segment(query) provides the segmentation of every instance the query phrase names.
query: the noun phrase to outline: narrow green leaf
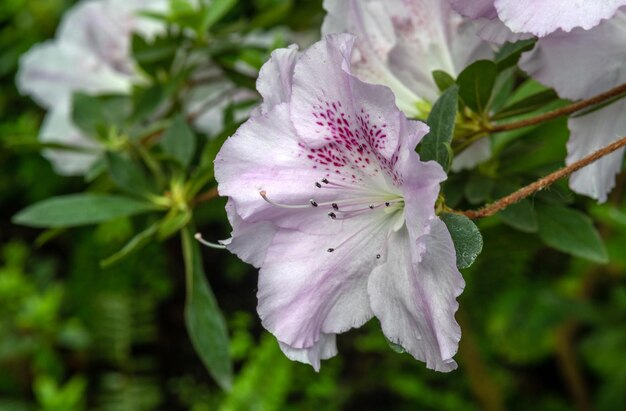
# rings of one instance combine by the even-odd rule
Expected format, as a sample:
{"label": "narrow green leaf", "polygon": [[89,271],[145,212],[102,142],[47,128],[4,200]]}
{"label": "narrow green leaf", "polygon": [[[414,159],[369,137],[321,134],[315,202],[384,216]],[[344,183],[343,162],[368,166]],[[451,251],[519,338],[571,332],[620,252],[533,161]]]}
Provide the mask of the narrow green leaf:
{"label": "narrow green leaf", "polygon": [[604,244],[599,234],[593,225],[591,219],[581,212],[566,207],[551,205],[543,205],[537,207],[537,213],[539,225],[539,235],[546,244],[560,251],[598,263],[608,263],[608,254]]}
{"label": "narrow green leaf", "polygon": [[459,86],[459,96],[463,102],[467,106],[476,113],[482,113],[486,112],[495,82],[497,74],[496,66],[494,62],[486,60],[480,60],[473,63],[462,71],[457,78],[457,83]]}
{"label": "narrow green leaf", "polygon": [[458,214],[445,213],[439,216],[446,225],[450,233],[455,246],[457,263],[457,268],[462,269],[470,267],[481,252],[483,245],[483,241],[482,236],[476,225],[466,216]]}
{"label": "narrow green leaf", "polygon": [[109,152],[105,155],[109,174],[116,185],[122,190],[134,195],[139,194],[144,194],[154,192],[154,185],[145,174],[139,165],[123,155],[116,153]]}
{"label": "narrow green leaf", "polygon": [[174,119],[169,127],[166,131],[161,141],[161,146],[165,152],[185,167],[189,165],[195,152],[196,144],[196,137],[187,124],[185,120],[182,116],[178,115]]}
{"label": "narrow green leaf", "polygon": [[100,262],[101,267],[105,269],[110,267],[136,252],[151,242],[157,230],[158,225],[156,222],[137,234],[118,251]]}
{"label": "narrow green leaf", "polygon": [[15,215],[11,220],[16,224],[34,227],[47,228],[58,228],[79,226],[100,223],[121,217],[130,216],[155,210],[154,204],[140,201],[123,196],[85,193],[86,194],[75,194],[55,197],[39,202],[24,209]]}
{"label": "narrow green leaf", "polygon": [[237,4],[237,0],[213,0],[210,4],[206,9],[202,20],[201,29],[204,33],[208,30],[216,23],[220,20]]}
{"label": "narrow green leaf", "polygon": [[222,388],[228,390],[232,385],[233,372],[229,352],[229,344],[226,324],[215,298],[210,288],[203,270],[199,247],[197,242],[193,240],[189,229],[184,229],[181,234],[186,273],[187,289],[187,297],[185,311],[185,322],[192,343],[198,355],[209,372]]}
{"label": "narrow green leaf", "polygon": [[441,92],[447,91],[447,89],[455,84],[454,78],[449,74],[444,71],[440,70],[434,70],[432,73],[433,80]]}
{"label": "narrow green leaf", "polygon": [[558,95],[552,90],[545,90],[532,95],[505,107],[493,116],[492,115],[492,120],[498,120],[510,117],[518,116],[524,114],[537,110],[559,99]]}
{"label": "narrow green leaf", "polygon": [[179,231],[187,225],[192,218],[192,214],[190,210],[187,210],[179,212],[176,210],[172,210],[163,220],[159,225],[157,235],[158,239],[162,241],[168,238]]}
{"label": "narrow green leaf", "polygon": [[421,149],[420,153],[423,161],[435,160],[448,171],[451,161],[449,150],[446,145],[450,146],[453,136],[458,103],[458,86],[452,86],[445,91],[435,103],[428,117],[427,122],[430,128],[430,132],[424,138],[421,143]]}

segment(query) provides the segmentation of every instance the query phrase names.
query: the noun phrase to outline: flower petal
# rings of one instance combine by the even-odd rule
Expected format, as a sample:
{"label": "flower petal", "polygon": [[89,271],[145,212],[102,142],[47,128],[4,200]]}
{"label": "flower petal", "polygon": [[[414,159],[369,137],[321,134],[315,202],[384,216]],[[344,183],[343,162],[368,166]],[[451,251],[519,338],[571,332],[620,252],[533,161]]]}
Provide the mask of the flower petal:
{"label": "flower petal", "polygon": [[496,10],[494,4],[494,0],[448,0],[452,7],[459,13],[465,16],[473,19],[484,18],[493,19],[497,17]]}
{"label": "flower petal", "polygon": [[[568,123],[570,131],[570,138],[567,145],[568,155],[566,160],[567,164],[571,164],[619,139],[626,135],[626,101],[620,101],[602,109],[584,116],[570,119]],[[603,202],[607,201],[607,195],[615,185],[615,176],[621,171],[624,148],[622,148],[606,156],[589,165],[573,174],[570,179],[570,186],[575,192],[589,196]]]}
{"label": "flower petal", "polygon": [[[384,264],[374,268],[368,284],[368,290],[374,314],[380,320],[383,332],[390,341],[400,345],[415,358],[425,362],[427,367],[439,371],[450,371],[456,368],[456,362],[452,359],[458,348],[458,343],[461,337],[461,331],[454,317],[459,304],[455,301],[464,288],[464,281],[456,266],[455,250],[449,233],[442,221],[435,219],[431,227],[431,232],[419,239],[419,244],[411,242],[408,231],[404,229],[392,236],[389,246],[389,254]],[[418,248],[423,248],[420,261],[414,262],[414,255]]]}
{"label": "flower petal", "polygon": [[611,0],[593,1],[579,0],[575,1],[567,0],[537,1],[533,0],[495,0],[494,4],[499,17],[514,33],[531,33],[537,36],[542,37],[559,30],[568,32],[575,28],[580,28],[588,30],[596,26],[603,20],[612,17],[620,7],[626,5],[626,0]]}
{"label": "flower petal", "polygon": [[[258,290],[258,311],[264,326],[282,342],[294,348],[312,348],[320,339],[322,334],[341,333],[353,327],[359,327],[371,318],[372,314],[367,294],[368,275],[378,261],[376,257],[384,247],[389,228],[388,216],[381,212],[376,217],[369,214],[340,221],[335,221],[322,216],[307,219],[300,230],[280,230],[275,235],[260,271]],[[315,225],[316,236],[310,232],[310,225]],[[340,226],[340,231],[335,230],[334,226]]]}
{"label": "flower petal", "polygon": [[455,157],[451,168],[455,173],[465,169],[471,169],[490,158],[492,153],[491,150],[491,141],[487,138],[482,138],[468,147],[468,148],[464,150]]}
{"label": "flower petal", "polygon": [[105,63],[89,52],[70,44],[62,44],[51,42],[47,42],[40,45],[35,46],[20,58],[20,66],[16,81],[20,93],[29,95],[43,107],[67,110],[70,103],[72,92],[81,91],[88,93],[129,92],[131,85],[130,77],[115,71]]}
{"label": "flower petal", "polygon": [[[92,140],[82,134],[71,122],[68,115],[61,110],[53,110],[47,114],[42,125],[39,136],[40,141],[46,143],[58,143],[78,148],[85,148],[95,150],[99,150],[99,145]],[[96,154],[85,153],[76,151],[58,150],[44,150],[43,154],[53,165],[56,172],[61,175],[81,175],[86,173],[93,165],[97,160],[99,156]]]}
{"label": "flower petal", "polygon": [[257,82],[257,88],[263,99],[262,111],[266,111],[278,104],[290,101],[291,97],[294,67],[298,56],[298,47],[293,45],[288,48],[278,49],[273,52],[269,61],[261,68]]}
{"label": "flower petal", "polygon": [[555,89],[561,97],[572,99],[588,98],[605,91],[622,83],[626,82],[626,45],[626,11],[618,13],[615,17],[588,31],[576,28],[569,33],[556,33],[545,38],[539,39],[534,49],[523,54],[520,63],[520,67],[535,79],[546,85]]}
{"label": "flower petal", "polygon": [[321,360],[332,358],[337,354],[336,339],[336,334],[322,334],[321,338],[313,347],[304,349],[297,349],[283,343],[279,342],[279,345],[284,354],[291,360],[300,362],[312,365],[315,371],[319,371]]}
{"label": "flower petal", "polygon": [[395,92],[398,106],[409,116],[414,117],[425,114],[418,108],[421,102],[434,102],[439,95],[439,91],[432,77],[432,70],[443,70],[455,76],[470,63],[478,59],[493,56],[489,45],[476,36],[474,27],[470,21],[465,21],[444,2],[437,0],[422,0],[410,2],[398,0],[379,0],[359,1],[327,0],[324,5],[328,12],[323,28],[324,33],[349,31],[357,35],[356,47],[352,57],[354,74],[365,81],[387,85]]}

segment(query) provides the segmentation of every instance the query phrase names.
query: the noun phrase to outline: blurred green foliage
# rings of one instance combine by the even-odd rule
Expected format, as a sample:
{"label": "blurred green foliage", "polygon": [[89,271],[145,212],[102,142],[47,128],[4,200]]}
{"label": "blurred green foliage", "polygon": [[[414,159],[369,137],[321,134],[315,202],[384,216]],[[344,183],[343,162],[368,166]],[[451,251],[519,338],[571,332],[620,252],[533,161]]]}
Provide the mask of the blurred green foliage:
{"label": "blurred green foliage", "polygon": [[[285,358],[272,336],[263,331],[255,314],[256,271],[223,252],[203,250],[205,268],[228,325],[235,375],[231,391],[223,392],[208,376],[187,337],[183,320],[185,301],[185,277],[180,246],[176,240],[141,245],[125,258],[103,269],[100,262],[121,250],[139,230],[157,223],[151,216],[124,217],[90,228],[41,232],[11,224],[8,218],[27,205],[49,197],[80,191],[86,183],[78,178],[60,178],[28,143],[35,144],[43,112],[28,100],[18,95],[13,82],[19,56],[34,44],[52,36],[62,14],[73,2],[60,0],[8,0],[0,3],[0,185],[0,259],[0,411],[110,411],[187,410],[191,411],[352,410],[589,410],[608,411],[626,409],[626,204],[623,174],[608,204],[600,205],[574,197],[563,183],[538,194],[505,213],[479,222],[485,248],[474,265],[463,272],[467,283],[458,317],[464,333],[458,357],[460,369],[447,375],[432,372],[406,355],[391,351],[375,320],[339,339],[340,356],[324,363],[320,373]],[[562,164],[567,133],[564,121],[559,120],[519,132],[502,133],[492,140],[500,155],[474,170],[453,176],[444,187],[449,206],[467,208],[502,196]],[[218,15],[190,16],[183,1],[176,2],[178,17],[201,36],[209,27],[218,35],[284,26],[296,31],[305,39],[314,38],[323,17],[320,0],[250,0],[224,1]],[[538,240],[552,235],[541,231],[542,209],[565,204],[591,214],[608,250],[609,264],[600,265],[548,249]],[[500,83],[490,81],[479,96],[464,95],[467,105],[482,109],[491,94],[493,106],[519,115],[560,103],[544,89],[512,72],[511,83],[523,83],[511,97]],[[237,49],[223,43],[209,50],[232,81],[250,88],[254,81],[236,70],[239,60],[258,70],[267,57],[267,50]],[[198,207],[197,223],[217,238],[227,237],[228,229],[221,199]],[[227,107],[228,127],[211,142],[189,135],[188,145],[200,144],[203,158],[212,159],[224,138],[237,126],[235,107]],[[156,74],[162,59],[173,58],[164,40],[159,54],[138,59],[144,71]],[[194,149],[168,145],[167,138],[160,144],[173,163],[187,164]],[[509,70],[518,48],[503,54],[496,64],[498,71]],[[146,88],[143,102],[165,91]],[[139,118],[157,108],[138,104],[145,110],[131,113]],[[141,56],[142,39],[135,39],[133,50]],[[602,261],[602,252],[593,246],[595,261]],[[179,228],[175,216],[170,216],[169,227]],[[126,182],[111,176],[122,189]]]}

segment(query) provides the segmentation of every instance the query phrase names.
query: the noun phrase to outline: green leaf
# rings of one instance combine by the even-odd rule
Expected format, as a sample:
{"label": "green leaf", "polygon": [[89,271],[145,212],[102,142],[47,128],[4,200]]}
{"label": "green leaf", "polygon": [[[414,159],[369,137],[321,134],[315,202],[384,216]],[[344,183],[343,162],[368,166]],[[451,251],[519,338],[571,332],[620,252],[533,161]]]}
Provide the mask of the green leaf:
{"label": "green leaf", "polygon": [[155,188],[153,183],[148,178],[138,164],[134,162],[129,158],[117,153],[107,152],[106,157],[107,167],[110,175],[117,187],[126,192],[133,195],[140,194],[145,194],[154,192]]}
{"label": "green leaf", "polygon": [[435,103],[428,117],[427,122],[430,128],[430,132],[424,138],[421,143],[421,159],[424,161],[434,160],[440,164],[446,170],[448,170],[452,159],[449,153],[449,146],[452,140],[454,131],[458,102],[458,94],[459,88],[456,86],[452,86],[443,93]]}
{"label": "green leaf", "polygon": [[497,120],[529,113],[538,110],[547,105],[559,99],[558,95],[552,90],[545,90],[532,95],[505,107],[492,117],[492,120]]}
{"label": "green leaf", "polygon": [[190,210],[186,210],[178,212],[178,210],[172,210],[163,220],[158,227],[157,238],[162,241],[168,238],[172,235],[176,233],[186,226],[192,218],[192,214]]}
{"label": "green leaf", "polygon": [[467,217],[463,215],[450,213],[445,213],[440,215],[440,217],[446,225],[450,233],[455,246],[457,262],[457,267],[460,269],[468,268],[472,265],[482,250],[483,244],[483,239],[476,225]]}
{"label": "green leaf", "polygon": [[604,244],[599,234],[593,225],[591,219],[581,212],[566,207],[551,205],[537,206],[537,213],[539,225],[539,236],[546,244],[560,251],[598,263],[608,263],[608,255]]}
{"label": "green leaf", "polygon": [[470,179],[465,187],[464,194],[468,201],[472,204],[477,204],[485,202],[488,198],[494,185],[494,180],[480,173],[475,173],[470,176]]}
{"label": "green leaf", "polygon": [[117,127],[121,127],[129,115],[132,106],[130,97],[118,95],[98,96],[93,96],[79,92],[73,94],[72,107],[72,121],[84,132],[88,135],[94,137],[106,137],[106,133],[109,127],[113,126]]}
{"label": "green leaf", "polygon": [[487,60],[480,60],[475,62],[463,70],[459,75],[456,82],[459,86],[459,96],[465,105],[477,113],[486,113],[495,82],[497,72],[495,63]]}
{"label": "green leaf", "polygon": [[442,93],[455,84],[454,78],[449,74],[444,71],[440,70],[434,70],[432,73],[433,80]]}
{"label": "green leaf", "polygon": [[[498,213],[498,215],[504,223],[520,231],[530,233],[534,233],[538,231],[538,226],[537,217],[533,203],[529,199],[525,199],[506,208]],[[494,201],[501,198],[517,190],[519,187],[511,183],[504,181],[498,181],[493,190]]]}
{"label": "green leaf", "polygon": [[534,39],[529,39],[527,40],[523,40],[513,43],[507,42],[501,47],[496,56],[496,65],[499,72],[516,65],[522,53],[533,48],[536,40]]}
{"label": "green leaf", "polygon": [[237,4],[237,0],[213,0],[204,12],[201,27],[202,32],[205,32],[211,28],[214,24],[220,20]]}
{"label": "green leaf", "polygon": [[228,390],[232,385],[233,372],[229,352],[229,343],[226,324],[215,298],[210,288],[203,270],[199,247],[197,242],[193,240],[189,229],[184,229],[181,234],[186,273],[187,293],[185,312],[185,321],[191,341],[198,355],[209,372],[222,388]]}
{"label": "green leaf", "polygon": [[136,235],[118,251],[100,262],[101,267],[105,269],[110,267],[136,252],[151,242],[158,228],[158,224],[155,223],[150,226]]}
{"label": "green leaf", "polygon": [[45,228],[53,228],[72,227],[100,223],[121,217],[130,216],[155,210],[155,205],[122,196],[84,193],[61,196],[50,198],[30,206],[17,213],[12,219],[13,223],[27,226]]}
{"label": "green leaf", "polygon": [[184,118],[180,115],[177,115],[174,119],[169,127],[166,131],[161,141],[161,146],[166,153],[176,160],[186,168],[190,163],[195,152],[196,144],[196,137],[187,124]]}

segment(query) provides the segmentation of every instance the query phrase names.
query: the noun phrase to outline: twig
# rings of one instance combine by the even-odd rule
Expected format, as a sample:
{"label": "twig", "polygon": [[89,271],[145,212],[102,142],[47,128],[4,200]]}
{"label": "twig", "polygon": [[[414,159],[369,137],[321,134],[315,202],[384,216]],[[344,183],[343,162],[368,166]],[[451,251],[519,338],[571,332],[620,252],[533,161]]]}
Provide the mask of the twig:
{"label": "twig", "polygon": [[218,197],[219,196],[217,188],[214,187],[209,190],[208,191],[201,194],[194,198],[191,202],[191,206],[194,206],[200,203],[212,200]]}
{"label": "twig", "polygon": [[606,101],[618,96],[626,92],[626,82],[605,92],[585,100],[582,100],[561,108],[530,118],[511,123],[495,125],[488,127],[485,131],[490,133],[494,133],[513,130],[537,124],[563,116],[571,114]]}
{"label": "twig", "polygon": [[626,145],[626,136],[570,165],[566,166],[531,184],[522,188],[515,192],[501,199],[478,210],[470,210],[459,212],[472,219],[476,219],[491,216],[504,209],[549,186],[561,178],[566,177],[588,165]]}

